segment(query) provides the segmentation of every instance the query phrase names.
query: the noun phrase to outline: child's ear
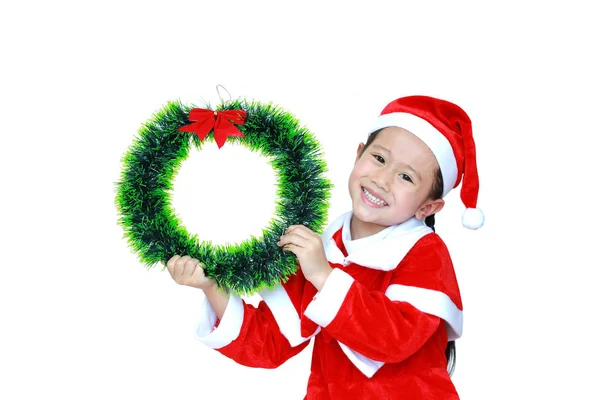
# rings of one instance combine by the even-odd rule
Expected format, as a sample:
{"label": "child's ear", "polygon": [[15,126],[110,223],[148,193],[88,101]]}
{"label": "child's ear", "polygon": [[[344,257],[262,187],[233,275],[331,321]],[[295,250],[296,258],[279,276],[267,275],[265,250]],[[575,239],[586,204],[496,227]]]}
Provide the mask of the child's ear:
{"label": "child's ear", "polygon": [[442,199],[437,199],[435,200],[427,200],[419,209],[415,215],[416,219],[423,220],[428,216],[436,213],[441,211],[445,204],[445,201]]}
{"label": "child's ear", "polygon": [[364,143],[360,143],[358,146],[357,151],[357,155],[355,160],[355,164],[357,163],[361,156],[361,153],[364,147]]}

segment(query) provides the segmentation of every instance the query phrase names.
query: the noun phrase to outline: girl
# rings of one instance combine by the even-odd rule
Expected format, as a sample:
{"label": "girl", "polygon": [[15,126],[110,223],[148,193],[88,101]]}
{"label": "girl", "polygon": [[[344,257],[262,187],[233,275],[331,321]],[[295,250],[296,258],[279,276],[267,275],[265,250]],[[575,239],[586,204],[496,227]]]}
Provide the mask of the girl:
{"label": "girl", "polygon": [[476,207],[478,180],[470,119],[462,109],[449,102],[421,95],[396,99],[383,110],[365,144],[360,143],[348,184],[353,209],[335,219],[321,236],[301,225],[291,225],[280,239],[279,246],[297,256],[300,268],[289,280],[274,289],[261,292],[262,300],[258,307],[247,304],[237,296],[218,291],[213,281],[205,278],[201,262],[188,256],[173,256],[166,266],[176,283],[201,288],[206,296],[197,333],[202,342],[241,364],[252,367],[275,368],[306,347],[311,338],[315,339],[306,399],[459,399],[447,368],[453,343],[462,333],[462,302],[451,259],[443,240],[433,232],[434,214],[444,207],[443,197],[462,181],[461,197],[467,208],[462,222],[467,227],[477,230],[483,223],[483,214]]}

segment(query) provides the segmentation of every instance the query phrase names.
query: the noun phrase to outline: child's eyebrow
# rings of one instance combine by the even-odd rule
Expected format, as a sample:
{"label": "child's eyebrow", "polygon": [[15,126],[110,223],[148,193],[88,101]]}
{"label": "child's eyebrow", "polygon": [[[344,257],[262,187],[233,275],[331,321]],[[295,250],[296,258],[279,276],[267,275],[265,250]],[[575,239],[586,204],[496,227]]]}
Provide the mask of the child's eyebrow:
{"label": "child's eyebrow", "polygon": [[371,147],[376,148],[377,148],[387,153],[389,153],[389,150],[382,146],[378,144],[375,144]]}
{"label": "child's eyebrow", "polygon": [[[415,169],[411,166],[412,165],[402,163],[403,165],[409,169],[417,176],[419,180],[422,180],[421,174]],[[380,150],[382,151],[382,152],[390,154],[390,151],[386,148],[378,144],[375,144],[371,146]]]}

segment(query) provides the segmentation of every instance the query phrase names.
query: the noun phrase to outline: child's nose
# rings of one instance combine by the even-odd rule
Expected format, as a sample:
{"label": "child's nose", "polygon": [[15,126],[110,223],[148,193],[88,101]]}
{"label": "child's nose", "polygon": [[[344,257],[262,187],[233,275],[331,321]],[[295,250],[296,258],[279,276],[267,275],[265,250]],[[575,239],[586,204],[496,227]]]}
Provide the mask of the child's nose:
{"label": "child's nose", "polygon": [[389,191],[390,187],[390,177],[392,174],[384,170],[382,170],[373,176],[373,180],[376,185],[380,188],[385,191]]}

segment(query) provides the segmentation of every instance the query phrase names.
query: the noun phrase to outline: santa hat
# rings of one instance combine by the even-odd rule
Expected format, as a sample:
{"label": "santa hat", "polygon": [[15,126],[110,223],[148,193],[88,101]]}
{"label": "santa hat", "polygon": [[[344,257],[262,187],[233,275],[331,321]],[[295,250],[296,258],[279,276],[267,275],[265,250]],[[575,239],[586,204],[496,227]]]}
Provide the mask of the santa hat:
{"label": "santa hat", "polygon": [[451,190],[459,185],[462,178],[461,198],[466,208],[462,220],[463,226],[472,229],[478,229],[483,225],[484,217],[482,212],[477,206],[479,183],[476,162],[475,144],[473,140],[471,122],[466,112],[456,105],[450,102],[426,96],[410,96],[397,99],[386,106],[377,120],[374,128],[371,132],[387,127],[393,126],[402,128],[410,132],[419,138],[431,149],[439,164],[444,184],[442,197],[448,194]]}

